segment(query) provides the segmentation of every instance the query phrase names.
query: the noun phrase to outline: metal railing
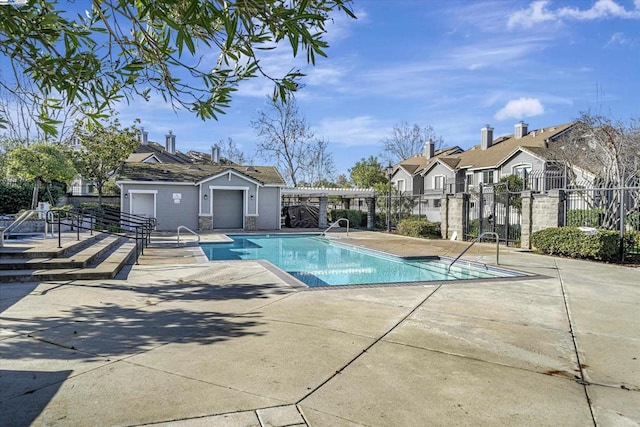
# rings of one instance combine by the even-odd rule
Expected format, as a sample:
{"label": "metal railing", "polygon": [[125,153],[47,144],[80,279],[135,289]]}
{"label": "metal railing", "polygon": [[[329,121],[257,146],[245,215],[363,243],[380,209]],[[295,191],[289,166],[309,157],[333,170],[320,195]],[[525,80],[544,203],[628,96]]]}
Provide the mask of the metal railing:
{"label": "metal railing", "polygon": [[[13,232],[21,225],[35,214],[44,212],[40,210],[28,210],[24,212],[17,218],[8,226],[4,228],[0,229],[0,247],[4,247],[4,243],[5,237],[9,236]],[[48,232],[46,222],[45,223],[44,237],[46,238]]]}
{"label": "metal railing", "polygon": [[326,236],[326,233],[332,228],[336,226],[338,226],[341,221],[346,221],[347,224],[346,229],[346,235],[348,239],[349,233],[349,220],[346,218],[339,218],[339,219],[335,221],[325,230],[319,235],[322,236]]}
{"label": "metal railing", "polygon": [[183,229],[189,231],[189,232],[197,237],[197,242],[199,243],[201,238],[199,234],[198,233],[183,225],[180,225],[177,229],[177,240],[178,246],[180,243],[180,230]]}
{"label": "metal railing", "polygon": [[[491,235],[495,236],[496,240],[496,265],[499,265],[499,240],[500,238],[498,234],[494,232],[483,232],[464,249],[447,267],[447,273],[449,273],[451,268],[455,262],[459,260],[472,246],[486,235]],[[486,268],[486,263],[485,266]]]}
{"label": "metal railing", "polygon": [[90,231],[91,236],[94,231],[106,234],[113,235],[135,240],[136,246],[135,260],[137,264],[139,255],[144,255],[144,247],[150,243],[151,233],[157,224],[155,218],[150,218],[129,214],[112,209],[101,209],[97,208],[85,209],[65,209],[58,208],[49,210],[46,214],[46,222],[51,225],[57,225],[58,231],[58,248],[62,248],[61,231],[64,225],[76,230],[78,240],[80,240],[80,230]]}

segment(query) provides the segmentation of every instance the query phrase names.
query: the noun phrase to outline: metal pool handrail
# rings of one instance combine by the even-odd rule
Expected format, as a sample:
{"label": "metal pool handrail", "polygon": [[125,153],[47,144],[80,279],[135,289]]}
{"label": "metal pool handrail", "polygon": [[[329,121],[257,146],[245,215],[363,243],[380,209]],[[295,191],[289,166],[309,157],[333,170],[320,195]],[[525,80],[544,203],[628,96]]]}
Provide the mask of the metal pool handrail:
{"label": "metal pool handrail", "polygon": [[347,228],[346,235],[348,239],[349,231],[349,221],[348,219],[343,217],[344,218],[341,218],[332,223],[328,228],[321,233],[321,236],[325,236],[328,231],[335,226],[339,225],[340,222],[344,220],[345,221],[347,222],[346,230]]}
{"label": "metal pool handrail", "polygon": [[183,229],[187,230],[188,231],[197,237],[197,241],[199,244],[201,238],[199,234],[198,233],[183,225],[180,225],[177,229],[177,243],[180,244],[180,230]]}
{"label": "metal pool handrail", "polygon": [[448,265],[447,269],[447,273],[449,273],[452,266],[462,256],[477,242],[486,235],[491,235],[495,236],[496,240],[496,265],[499,265],[499,237],[498,233],[494,232],[487,231],[482,233],[473,241]]}

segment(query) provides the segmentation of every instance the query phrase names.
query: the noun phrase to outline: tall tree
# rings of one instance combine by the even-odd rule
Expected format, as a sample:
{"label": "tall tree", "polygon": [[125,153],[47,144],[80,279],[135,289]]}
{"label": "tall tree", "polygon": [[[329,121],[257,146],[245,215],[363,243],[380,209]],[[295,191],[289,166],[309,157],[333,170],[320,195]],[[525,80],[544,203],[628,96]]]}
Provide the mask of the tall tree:
{"label": "tall tree", "polygon": [[318,139],[309,144],[307,152],[304,159],[305,163],[302,169],[303,179],[315,186],[324,186],[333,179],[335,168],[332,154],[329,150],[329,142],[323,139]]}
{"label": "tall tree", "polygon": [[388,179],[386,175],[386,172],[375,156],[371,156],[367,159],[363,158],[359,161],[349,170],[351,182],[357,187],[366,188],[375,188],[388,183]]}
{"label": "tall tree", "polygon": [[221,151],[221,156],[239,165],[247,165],[253,163],[253,157],[247,154],[240,149],[233,139],[229,137],[226,140],[222,139],[217,143]]}
{"label": "tall tree", "polygon": [[36,143],[29,146],[18,146],[8,153],[8,173],[10,175],[34,181],[34,188],[31,206],[31,209],[36,209],[38,201],[38,192],[41,184],[44,184],[50,199],[51,205],[57,202],[51,197],[50,186],[54,181],[65,183],[69,183],[74,177],[76,172],[68,155],[60,145],[56,144],[55,145],[40,143]]}
{"label": "tall tree", "polygon": [[430,126],[421,127],[417,124],[411,125],[404,121],[394,126],[391,135],[382,139],[381,142],[383,146],[382,151],[380,155],[384,162],[389,162],[395,164],[412,156],[417,154],[422,153],[425,143],[431,139],[435,144],[436,148],[441,148],[443,144],[443,140],[441,136],[437,135],[434,129]]}
{"label": "tall tree", "polygon": [[270,100],[265,108],[258,113],[258,118],[250,123],[259,138],[257,149],[260,156],[266,160],[274,161],[279,169],[285,173],[285,179],[289,185],[295,186],[302,180],[311,177],[316,181],[327,178],[333,167],[333,160],[327,150],[328,142],[321,140],[313,140],[314,136],[304,117],[299,111],[295,98],[292,97],[285,102],[281,100]]}
{"label": "tall tree", "polygon": [[[83,11],[84,2],[76,2],[75,13],[65,11],[65,2],[57,0],[29,0],[25,6],[17,7],[8,5],[0,7],[0,53],[11,60],[11,66],[0,80],[0,85],[7,90],[20,93],[20,76],[24,76],[35,84],[34,98],[42,106],[63,103],[76,106],[95,121],[101,119],[114,102],[139,95],[148,98],[151,92],[157,92],[174,105],[194,112],[203,119],[215,118],[229,106],[231,95],[242,80],[258,76],[266,77],[275,83],[274,98],[284,98],[286,94],[296,90],[301,71],[293,69],[284,76],[270,76],[260,64],[259,52],[288,44],[293,57],[303,50],[307,63],[315,64],[316,55],[326,56],[326,25],[334,12],[355,18],[349,7],[350,0],[239,0],[217,1],[187,0],[92,0]],[[57,122],[42,108],[36,122],[48,133],[55,133]]]}
{"label": "tall tree", "polygon": [[98,203],[101,207],[104,185],[109,179],[133,152],[138,144],[139,131],[134,127],[121,128],[118,120],[114,120],[104,126],[92,127],[80,126],[76,128],[75,135],[80,141],[80,147],[72,153],[72,157],[74,165],[79,174],[85,179],[93,182],[98,192]]}

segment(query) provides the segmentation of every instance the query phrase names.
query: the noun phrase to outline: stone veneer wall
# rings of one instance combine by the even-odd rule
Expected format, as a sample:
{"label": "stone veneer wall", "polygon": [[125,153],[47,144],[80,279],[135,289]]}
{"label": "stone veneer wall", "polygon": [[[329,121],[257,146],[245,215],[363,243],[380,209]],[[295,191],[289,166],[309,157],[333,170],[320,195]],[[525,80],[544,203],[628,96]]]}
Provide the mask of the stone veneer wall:
{"label": "stone veneer wall", "polygon": [[199,216],[198,218],[199,230],[212,230],[213,228],[213,218],[210,216]]}
{"label": "stone veneer wall", "polygon": [[523,192],[522,197],[522,219],[521,242],[521,247],[525,249],[531,249],[530,237],[533,232],[549,228],[559,227],[563,225],[564,217],[564,192],[556,189],[548,192],[548,194],[534,194],[530,192]]}
{"label": "stone veneer wall", "polygon": [[441,225],[441,233],[443,238],[448,239],[452,237],[455,232],[457,235],[455,240],[464,240],[464,233],[466,220],[465,215],[469,198],[468,194],[460,193],[452,195],[448,195],[441,205],[441,216],[442,220]]}
{"label": "stone veneer wall", "polygon": [[245,225],[244,229],[247,231],[255,231],[258,229],[257,225],[257,221],[258,217],[256,216],[245,216]]}

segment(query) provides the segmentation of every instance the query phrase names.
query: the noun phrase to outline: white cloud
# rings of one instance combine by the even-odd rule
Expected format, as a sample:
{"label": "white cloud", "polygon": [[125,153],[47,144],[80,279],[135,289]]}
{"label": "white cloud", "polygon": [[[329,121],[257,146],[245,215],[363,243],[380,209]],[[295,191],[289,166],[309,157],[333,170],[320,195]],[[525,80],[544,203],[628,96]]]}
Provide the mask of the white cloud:
{"label": "white cloud", "polygon": [[546,9],[546,7],[549,1],[543,0],[538,0],[531,3],[528,8],[517,11],[511,14],[508,19],[507,26],[509,29],[513,29],[514,27],[521,26],[525,28],[529,28],[543,22],[552,21],[557,21],[557,16],[553,12]]}
{"label": "white cloud", "polygon": [[640,19],[640,0],[634,0],[635,10],[628,10],[619,4],[614,0],[598,0],[588,9],[580,9],[576,7],[564,7],[554,10],[547,7],[552,3],[547,0],[537,0],[530,3],[528,8],[519,10],[510,14],[507,22],[507,26],[510,30],[516,27],[530,28],[538,24],[545,22],[561,22],[566,19],[581,20],[592,20],[608,18]]}
{"label": "white cloud", "polygon": [[371,116],[358,116],[349,118],[325,118],[317,125],[313,126],[314,133],[318,136],[325,138],[333,144],[346,146],[349,147],[358,146],[375,145],[379,143],[381,136],[388,132],[389,128],[379,120]]}
{"label": "white cloud", "polygon": [[[640,18],[640,11],[628,11],[613,0],[597,0],[590,9],[582,10],[571,7],[565,7],[558,10],[558,16],[563,17],[568,17],[580,20],[592,20],[610,17],[629,18]],[[636,2],[636,10],[638,6]]]}
{"label": "white cloud", "polygon": [[624,33],[620,32],[616,32],[611,36],[609,40],[605,45],[605,47],[608,47],[614,45],[620,45],[622,46],[627,45],[631,43],[631,40],[625,37]]}
{"label": "white cloud", "polygon": [[540,115],[544,113],[544,108],[539,99],[533,98],[521,98],[508,101],[506,105],[495,114],[494,118],[497,120],[503,120],[511,118],[520,119],[526,117],[531,117]]}

